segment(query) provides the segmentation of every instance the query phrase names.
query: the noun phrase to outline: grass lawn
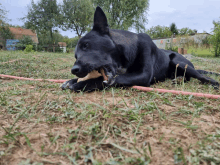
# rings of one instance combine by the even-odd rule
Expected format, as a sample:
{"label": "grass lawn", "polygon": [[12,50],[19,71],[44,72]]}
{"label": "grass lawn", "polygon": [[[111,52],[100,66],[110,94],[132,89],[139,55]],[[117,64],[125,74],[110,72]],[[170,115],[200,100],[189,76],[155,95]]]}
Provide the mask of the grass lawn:
{"label": "grass lawn", "polygon": [[185,48],[187,49],[187,53],[190,54],[192,54],[196,56],[203,57],[214,57],[214,53],[213,55],[211,51],[213,51],[211,49],[199,48],[198,49],[192,48],[187,48],[189,49]]}
{"label": "grass lawn", "polygon": [[[127,89],[112,88],[101,91],[97,91],[90,93],[75,93],[67,90],[63,91],[59,88],[60,84],[49,82],[24,81],[5,78],[0,78],[0,164],[20,165],[77,164],[122,164],[141,165],[150,164],[154,165],[187,164],[220,164],[220,99],[214,99],[198,98],[191,96],[187,96],[167,94],[160,94],[156,92],[142,92],[131,88]],[[70,79],[75,77],[69,72],[74,62],[74,54],[39,53],[38,52],[26,54],[22,52],[10,52],[4,51],[0,53],[0,74],[5,74],[25,77],[49,79]],[[191,79],[191,81],[183,84],[182,80],[177,84],[173,84],[171,80],[160,82],[151,87],[186,91],[193,92],[200,92],[220,95],[220,90],[214,90],[212,86],[201,84],[197,79]],[[192,61],[197,69],[204,69],[210,71],[220,72],[220,58],[210,58],[207,59],[193,58]],[[220,82],[220,76],[209,75],[213,78]]]}

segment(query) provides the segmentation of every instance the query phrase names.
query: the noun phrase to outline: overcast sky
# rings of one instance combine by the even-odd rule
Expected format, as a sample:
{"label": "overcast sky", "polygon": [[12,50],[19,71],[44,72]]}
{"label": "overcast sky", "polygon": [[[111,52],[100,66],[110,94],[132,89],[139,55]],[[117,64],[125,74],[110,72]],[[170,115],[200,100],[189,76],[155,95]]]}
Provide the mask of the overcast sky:
{"label": "overcast sky", "polygon": [[[169,26],[172,22],[176,23],[178,29],[185,27],[188,27],[192,29],[197,29],[199,33],[205,31],[210,33],[213,26],[212,21],[215,20],[217,21],[220,20],[220,0],[150,0],[149,12],[147,17],[148,19],[148,23],[146,27],[147,29],[153,26],[161,25],[162,26]],[[7,14],[8,19],[12,19],[10,23],[14,25],[18,25],[22,26],[23,22],[18,19],[24,17],[27,13],[27,5],[29,5],[32,0],[0,0],[3,6],[8,12],[8,16]],[[65,31],[60,31],[62,35],[65,35],[71,38],[75,36],[75,32],[68,31],[64,32]],[[57,0],[60,1],[62,0]]]}

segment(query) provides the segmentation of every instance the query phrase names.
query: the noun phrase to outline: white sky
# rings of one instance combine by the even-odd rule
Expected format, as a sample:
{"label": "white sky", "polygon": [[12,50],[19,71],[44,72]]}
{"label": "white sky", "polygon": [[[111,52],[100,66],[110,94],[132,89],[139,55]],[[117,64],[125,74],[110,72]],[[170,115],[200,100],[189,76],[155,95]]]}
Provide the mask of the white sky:
{"label": "white sky", "polygon": [[[185,27],[188,27],[192,29],[197,29],[199,33],[205,31],[210,33],[213,26],[212,21],[220,20],[220,0],[150,0],[150,5],[148,14],[147,19],[148,17],[148,23],[146,27],[147,29],[153,26],[161,25],[162,26],[169,26],[172,22],[176,23],[178,29]],[[9,11],[7,17],[12,20],[10,23],[14,25],[23,25],[23,22],[18,19],[24,17],[27,13],[27,5],[29,5],[32,0],[0,0],[5,9]],[[75,32],[68,31],[64,32],[65,31],[60,31],[62,35],[66,35],[69,37],[73,37],[76,35]],[[59,2],[62,0],[58,0]]]}

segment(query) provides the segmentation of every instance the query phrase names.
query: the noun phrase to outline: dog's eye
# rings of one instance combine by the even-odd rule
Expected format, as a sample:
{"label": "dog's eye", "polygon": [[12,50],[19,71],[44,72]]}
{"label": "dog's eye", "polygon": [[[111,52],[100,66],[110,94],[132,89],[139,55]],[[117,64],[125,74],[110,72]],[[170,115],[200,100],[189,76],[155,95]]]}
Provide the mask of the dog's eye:
{"label": "dog's eye", "polygon": [[88,48],[89,44],[88,43],[84,43],[82,48],[84,49],[82,50],[86,50]]}

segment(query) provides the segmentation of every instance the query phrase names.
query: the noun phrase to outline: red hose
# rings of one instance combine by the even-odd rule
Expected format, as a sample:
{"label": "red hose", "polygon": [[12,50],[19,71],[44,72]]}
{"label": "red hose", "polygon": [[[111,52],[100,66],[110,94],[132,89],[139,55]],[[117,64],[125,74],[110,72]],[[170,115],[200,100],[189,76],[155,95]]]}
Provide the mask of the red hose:
{"label": "red hose", "polygon": [[[180,95],[178,94],[187,95],[192,95],[196,97],[202,97],[214,99],[220,99],[220,95],[216,95],[200,93],[187,92],[181,91],[171,90],[161,89],[146,87],[138,86],[134,86],[131,88],[137,89],[143,91],[148,91],[148,92],[152,91],[156,91],[160,93],[170,93]],[[0,74],[0,77],[2,77],[16,79],[22,80],[39,81],[46,81],[59,83],[63,83],[68,80],[61,80],[63,79],[58,80],[54,79],[38,79],[28,78],[13,76]]]}
{"label": "red hose", "polygon": [[187,95],[192,95],[196,97],[204,97],[213,99],[217,99],[219,98],[220,100],[220,95],[215,95],[209,94],[199,93],[187,92],[181,91],[171,90],[161,89],[146,87],[137,86],[133,86],[134,89],[137,89],[143,91],[148,91],[148,92],[152,91],[156,91],[160,93],[170,93],[180,95],[178,94]]}
{"label": "red hose", "polygon": [[0,77],[8,78],[15,79],[23,80],[38,81],[47,81],[59,83],[63,83],[68,80],[63,80],[49,79],[40,79],[28,78],[13,76],[0,74]]}

